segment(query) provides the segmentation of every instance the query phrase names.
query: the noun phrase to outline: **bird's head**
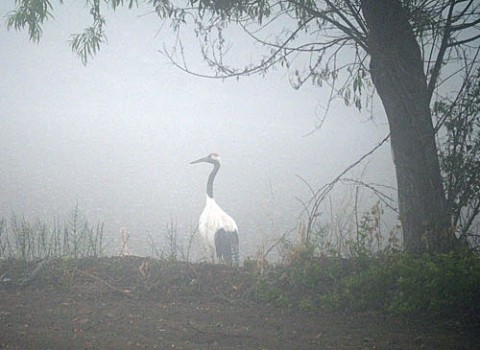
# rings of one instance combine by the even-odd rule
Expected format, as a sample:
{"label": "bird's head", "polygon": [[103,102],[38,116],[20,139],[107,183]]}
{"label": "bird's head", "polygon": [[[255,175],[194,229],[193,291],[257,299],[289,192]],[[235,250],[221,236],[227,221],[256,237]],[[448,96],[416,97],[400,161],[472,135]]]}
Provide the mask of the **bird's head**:
{"label": "bird's head", "polygon": [[194,164],[204,162],[214,164],[219,164],[220,162],[220,156],[216,153],[212,153],[207,156],[208,157],[201,158],[197,160],[191,162],[190,164]]}

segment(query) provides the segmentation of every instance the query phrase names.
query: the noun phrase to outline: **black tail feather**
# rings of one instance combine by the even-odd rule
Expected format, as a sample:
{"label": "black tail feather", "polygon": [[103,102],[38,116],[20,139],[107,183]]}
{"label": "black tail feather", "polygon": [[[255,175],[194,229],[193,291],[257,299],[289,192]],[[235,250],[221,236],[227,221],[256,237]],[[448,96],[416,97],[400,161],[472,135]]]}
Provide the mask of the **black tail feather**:
{"label": "black tail feather", "polygon": [[229,264],[233,263],[237,265],[239,264],[239,242],[238,235],[237,231],[227,231],[223,229],[219,229],[216,233],[214,238],[217,257],[220,261],[223,261]]}

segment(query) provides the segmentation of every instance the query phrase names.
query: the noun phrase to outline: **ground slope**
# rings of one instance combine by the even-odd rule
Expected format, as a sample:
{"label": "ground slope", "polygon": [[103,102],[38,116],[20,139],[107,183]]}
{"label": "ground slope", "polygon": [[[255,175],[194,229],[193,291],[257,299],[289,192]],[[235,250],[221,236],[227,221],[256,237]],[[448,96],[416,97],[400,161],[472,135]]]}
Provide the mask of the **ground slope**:
{"label": "ground slope", "polygon": [[137,257],[86,259],[78,261],[60,259],[26,265],[13,262],[0,262],[0,348],[5,349],[419,349],[467,349],[477,347],[480,338],[475,330],[448,323],[402,318],[380,313],[349,313],[329,311],[304,312],[283,308],[260,301],[255,296],[255,274],[244,269],[203,264],[169,263]]}

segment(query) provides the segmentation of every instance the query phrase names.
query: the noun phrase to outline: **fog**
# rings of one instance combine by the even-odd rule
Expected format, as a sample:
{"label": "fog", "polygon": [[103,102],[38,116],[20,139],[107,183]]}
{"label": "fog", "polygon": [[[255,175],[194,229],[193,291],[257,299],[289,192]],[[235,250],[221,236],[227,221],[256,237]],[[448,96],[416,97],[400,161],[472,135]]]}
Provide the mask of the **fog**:
{"label": "fog", "polygon": [[[380,105],[374,111],[373,119],[340,101],[334,103],[322,128],[312,133],[327,103],[330,91],[306,84],[299,90],[292,89],[286,71],[279,68],[262,77],[257,76],[225,81],[200,78],[185,73],[174,67],[159,53],[164,41],[173,41],[174,37],[154,15],[145,15],[145,10],[107,12],[107,42],[85,68],[72,52],[68,43],[69,35],[82,30],[89,23],[88,12],[82,5],[56,6],[54,19],[45,24],[42,38],[38,46],[29,41],[27,32],[7,31],[5,21],[1,22],[0,143],[0,217],[9,218],[13,213],[43,220],[66,216],[77,204],[88,220],[104,222],[106,234],[115,242],[121,225],[129,228],[132,250],[145,255],[141,247],[149,232],[160,239],[160,233],[171,220],[176,222],[180,233],[186,234],[195,226],[205,201],[205,185],[210,169],[207,164],[189,165],[191,161],[213,152],[221,154],[222,166],[215,182],[215,196],[218,203],[236,220],[240,230],[242,257],[254,254],[263,240],[275,237],[297,225],[302,209],[301,200],[309,200],[310,192],[299,176],[316,189],[330,181],[349,165],[378,143],[387,133],[386,120]],[[369,181],[395,186],[390,147],[387,143],[368,159],[368,163],[353,171],[350,177],[362,176]],[[201,52],[193,50],[186,53],[194,67],[201,67]],[[13,8],[13,1],[0,3],[0,13],[5,14]],[[238,60],[239,67],[248,64],[249,52]],[[76,15],[80,9],[85,16]]]}

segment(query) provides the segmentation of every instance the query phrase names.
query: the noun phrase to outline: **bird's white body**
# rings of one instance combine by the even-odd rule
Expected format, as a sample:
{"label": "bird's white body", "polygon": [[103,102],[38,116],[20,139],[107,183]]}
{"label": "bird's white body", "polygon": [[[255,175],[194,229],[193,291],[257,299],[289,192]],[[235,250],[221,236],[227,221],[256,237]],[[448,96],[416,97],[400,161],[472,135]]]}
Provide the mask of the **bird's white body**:
{"label": "bird's white body", "polygon": [[199,232],[203,240],[209,258],[214,259],[215,245],[215,234],[221,229],[231,232],[238,232],[238,228],[236,222],[216,203],[215,199],[211,198],[207,195],[206,198],[206,204],[199,218]]}

